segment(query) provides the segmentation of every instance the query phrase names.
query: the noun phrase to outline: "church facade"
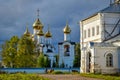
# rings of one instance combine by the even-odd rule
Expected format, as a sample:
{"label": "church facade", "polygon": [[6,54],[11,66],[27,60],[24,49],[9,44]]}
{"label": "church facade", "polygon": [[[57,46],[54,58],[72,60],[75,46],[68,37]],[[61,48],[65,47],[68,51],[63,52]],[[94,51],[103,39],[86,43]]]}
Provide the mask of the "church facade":
{"label": "church facade", "polygon": [[91,16],[81,21],[80,22],[80,34],[81,38],[80,42],[81,46],[81,63],[80,72],[83,73],[97,73],[108,74],[112,74],[119,73],[120,71],[120,37],[120,1],[118,0],[114,0],[114,3],[110,4],[107,8],[104,9],[99,11]]}
{"label": "church facade", "polygon": [[40,51],[38,52],[45,54],[43,55],[47,55],[50,60],[50,67],[53,67],[53,65],[56,61],[56,57],[54,56],[58,55],[59,57],[58,63],[60,68],[61,66],[64,62],[64,66],[62,67],[68,68],[73,67],[73,63],[74,59],[75,55],[74,57],[75,52],[74,48],[75,46],[75,42],[71,42],[71,40],[70,36],[71,30],[68,24],[68,22],[66,25],[63,31],[64,33],[64,40],[63,42],[59,42],[58,44],[59,48],[58,52],[59,51],[57,55],[55,52],[55,48],[53,44],[52,43],[52,32],[51,34],[50,29],[48,26],[48,30],[45,34],[43,30],[44,27],[39,18],[37,18],[35,22],[33,24],[33,34],[31,34],[28,30],[28,28],[26,28],[26,32],[25,30],[24,35],[26,35],[28,37],[32,38],[32,39],[36,44],[36,51]]}

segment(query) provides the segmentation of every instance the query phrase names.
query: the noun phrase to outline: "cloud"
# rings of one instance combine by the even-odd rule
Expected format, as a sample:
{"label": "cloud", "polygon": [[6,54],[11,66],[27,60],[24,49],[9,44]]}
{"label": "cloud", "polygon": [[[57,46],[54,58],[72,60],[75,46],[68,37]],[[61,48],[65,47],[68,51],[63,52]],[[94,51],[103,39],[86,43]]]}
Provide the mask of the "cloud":
{"label": "cloud", "polygon": [[27,22],[29,25],[29,29],[32,34],[32,25],[34,22],[36,18],[36,11],[39,7],[40,11],[40,19],[41,21],[44,25],[44,32],[47,31],[48,24],[50,24],[51,29],[53,36],[53,43],[57,44],[59,41],[63,41],[63,29],[66,24],[66,20],[70,21],[69,22],[69,24],[72,30],[71,37],[73,41],[78,42],[79,42],[80,36],[79,27],[80,26],[76,23],[83,19],[92,14],[105,7],[109,5],[109,0],[6,0],[2,0],[0,3],[0,11],[1,9],[0,16],[0,39],[2,40],[6,40],[10,38],[11,36],[16,35],[20,36],[24,33],[26,24]]}

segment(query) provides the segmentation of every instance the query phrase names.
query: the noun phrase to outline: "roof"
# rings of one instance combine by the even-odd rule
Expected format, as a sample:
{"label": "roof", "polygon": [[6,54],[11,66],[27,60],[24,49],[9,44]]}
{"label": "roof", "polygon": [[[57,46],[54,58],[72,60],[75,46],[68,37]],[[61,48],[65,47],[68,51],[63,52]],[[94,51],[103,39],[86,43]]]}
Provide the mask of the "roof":
{"label": "roof", "polygon": [[63,43],[68,42],[73,45],[75,45],[75,42],[65,41],[63,42],[59,42],[58,45],[62,45]]}
{"label": "roof", "polygon": [[104,9],[99,11],[98,13],[120,13],[120,4],[114,4],[116,3],[112,4],[111,5]]}
{"label": "roof", "polygon": [[82,20],[83,21],[92,17],[98,14],[99,13],[120,13],[120,3],[114,3],[112,4],[111,4],[107,7],[101,10],[100,10],[92,15]]}

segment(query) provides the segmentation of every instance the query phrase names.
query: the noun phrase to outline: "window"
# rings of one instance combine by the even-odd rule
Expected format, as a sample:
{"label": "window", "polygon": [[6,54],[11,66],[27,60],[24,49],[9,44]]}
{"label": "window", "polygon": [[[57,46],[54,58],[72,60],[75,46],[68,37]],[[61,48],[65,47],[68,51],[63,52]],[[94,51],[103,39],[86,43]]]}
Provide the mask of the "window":
{"label": "window", "polygon": [[97,35],[99,35],[99,26],[97,26]]}
{"label": "window", "polygon": [[84,30],[84,38],[86,38],[86,30]]}
{"label": "window", "polygon": [[88,37],[90,37],[90,29],[88,29]]}
{"label": "window", "polygon": [[113,65],[113,56],[110,52],[108,55],[107,53],[106,60],[106,66],[108,67],[112,67]]}
{"label": "window", "polygon": [[64,45],[64,56],[70,56],[70,49],[69,45]]}
{"label": "window", "polygon": [[92,36],[96,35],[95,34],[95,28],[93,26],[92,31]]}

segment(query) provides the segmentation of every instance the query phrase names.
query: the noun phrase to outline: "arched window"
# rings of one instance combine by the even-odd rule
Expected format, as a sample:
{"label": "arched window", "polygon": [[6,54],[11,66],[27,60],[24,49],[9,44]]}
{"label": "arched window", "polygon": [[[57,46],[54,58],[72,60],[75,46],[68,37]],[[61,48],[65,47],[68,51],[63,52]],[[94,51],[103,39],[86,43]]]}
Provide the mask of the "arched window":
{"label": "arched window", "polygon": [[113,67],[113,56],[110,52],[108,55],[107,53],[106,60],[106,66],[109,67]]}
{"label": "arched window", "polygon": [[64,56],[70,56],[70,49],[69,45],[64,45]]}

